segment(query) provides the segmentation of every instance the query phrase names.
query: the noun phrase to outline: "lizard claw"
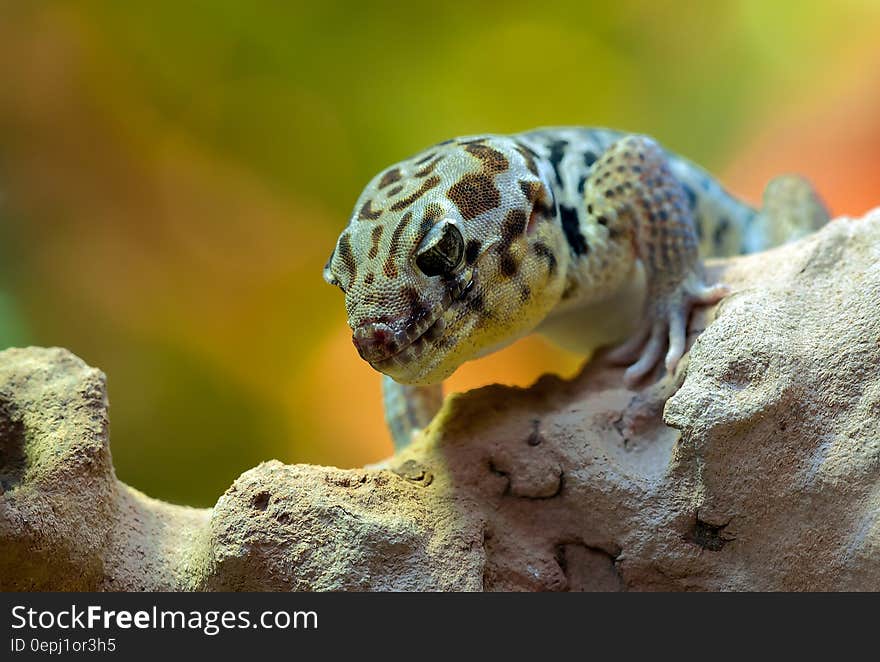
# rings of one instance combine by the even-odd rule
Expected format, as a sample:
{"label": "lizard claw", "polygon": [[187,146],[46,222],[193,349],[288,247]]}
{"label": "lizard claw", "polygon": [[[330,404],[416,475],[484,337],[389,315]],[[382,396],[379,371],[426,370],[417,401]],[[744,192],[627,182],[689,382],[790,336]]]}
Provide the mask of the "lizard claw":
{"label": "lizard claw", "polygon": [[627,388],[634,388],[643,378],[654,370],[665,350],[664,364],[667,373],[672,374],[685,352],[687,336],[687,323],[692,309],[696,306],[715,304],[729,293],[729,288],[722,284],[708,286],[699,281],[695,284],[684,283],[680,288],[654,305],[643,323],[630,339],[606,355],[612,363],[622,364],[631,363],[624,374],[623,379]]}

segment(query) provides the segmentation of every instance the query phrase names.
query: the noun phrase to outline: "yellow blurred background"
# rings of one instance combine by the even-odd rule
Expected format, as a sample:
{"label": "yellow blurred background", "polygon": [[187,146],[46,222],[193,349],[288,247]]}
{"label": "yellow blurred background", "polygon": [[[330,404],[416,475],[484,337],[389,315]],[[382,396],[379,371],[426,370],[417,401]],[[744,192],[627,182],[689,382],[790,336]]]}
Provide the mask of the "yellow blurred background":
{"label": "yellow blurred background", "polygon": [[[542,125],[602,125],[648,133],[719,174],[730,188],[755,202],[770,176],[795,170],[811,177],[836,213],[857,215],[880,203],[880,4],[873,1],[539,2],[407,3],[153,0],[149,2],[0,0],[0,345],[63,345],[108,374],[113,458],[120,478],[158,498],[210,506],[237,475],[264,459],[355,466],[385,457],[392,449],[382,423],[378,375],[359,359],[351,344],[340,292],[322,283],[321,269],[362,186],[381,168],[441,139],[468,133],[518,131]],[[494,381],[526,385],[545,370],[573,374],[579,361],[531,339],[459,371],[451,388],[459,390]]]}

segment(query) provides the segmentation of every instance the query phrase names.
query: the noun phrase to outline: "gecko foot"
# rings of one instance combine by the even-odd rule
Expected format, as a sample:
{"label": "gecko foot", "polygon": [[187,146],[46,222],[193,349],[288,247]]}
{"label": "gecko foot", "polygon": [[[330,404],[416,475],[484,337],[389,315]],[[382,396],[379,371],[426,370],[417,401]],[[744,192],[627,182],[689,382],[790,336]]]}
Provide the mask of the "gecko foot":
{"label": "gecko foot", "polygon": [[718,302],[730,292],[724,284],[706,285],[698,278],[692,275],[678,289],[656,301],[649,309],[645,319],[629,340],[609,352],[607,358],[614,364],[630,364],[623,376],[626,387],[633,388],[648,374],[653,371],[665,351],[664,365],[668,374],[673,373],[680,359],[684,355],[687,337],[687,325],[691,311],[695,306],[710,305]]}

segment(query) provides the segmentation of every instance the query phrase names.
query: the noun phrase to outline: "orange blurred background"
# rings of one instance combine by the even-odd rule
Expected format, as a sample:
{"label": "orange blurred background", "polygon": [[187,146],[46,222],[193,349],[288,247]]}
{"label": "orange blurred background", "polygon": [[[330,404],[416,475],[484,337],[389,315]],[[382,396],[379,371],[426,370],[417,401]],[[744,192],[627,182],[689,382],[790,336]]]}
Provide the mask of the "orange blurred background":
{"label": "orange blurred background", "polygon": [[[145,4],[96,0],[0,2],[0,345],[63,345],[108,374],[113,455],[119,478],[158,498],[209,506],[238,474],[264,459],[355,466],[385,457],[392,448],[382,423],[378,375],[359,359],[351,344],[340,292],[322,283],[321,269],[362,186],[381,168],[439,140],[461,134],[517,131],[543,125],[600,125],[645,132],[718,173],[727,186],[756,203],[768,178],[792,170],[811,177],[836,214],[860,214],[880,202],[880,5],[870,1],[613,2],[329,3],[157,0]],[[580,360],[529,338],[507,350],[462,368],[449,387],[456,391],[494,381],[526,385],[544,371],[573,374]]]}

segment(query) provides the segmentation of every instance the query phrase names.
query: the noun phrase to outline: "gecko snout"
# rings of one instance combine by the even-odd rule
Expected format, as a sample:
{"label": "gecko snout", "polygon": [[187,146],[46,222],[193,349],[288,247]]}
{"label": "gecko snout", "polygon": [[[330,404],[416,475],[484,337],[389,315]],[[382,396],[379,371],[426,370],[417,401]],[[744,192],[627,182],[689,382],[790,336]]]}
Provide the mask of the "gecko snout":
{"label": "gecko snout", "polygon": [[370,363],[381,361],[391,357],[406,345],[406,334],[401,331],[396,331],[386,323],[380,322],[372,322],[360,325],[353,332],[353,343],[362,358]]}

